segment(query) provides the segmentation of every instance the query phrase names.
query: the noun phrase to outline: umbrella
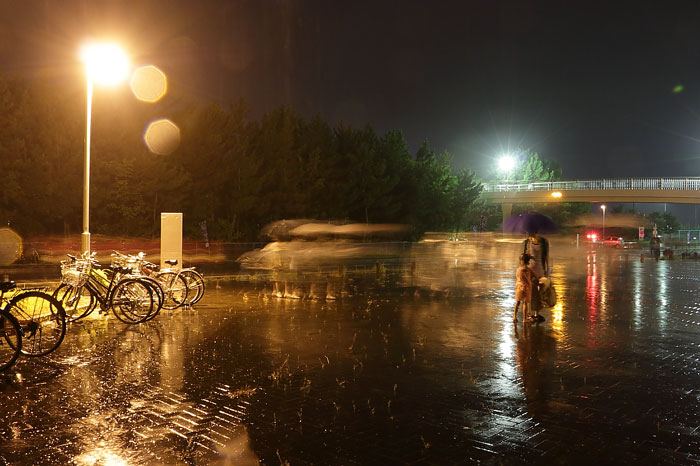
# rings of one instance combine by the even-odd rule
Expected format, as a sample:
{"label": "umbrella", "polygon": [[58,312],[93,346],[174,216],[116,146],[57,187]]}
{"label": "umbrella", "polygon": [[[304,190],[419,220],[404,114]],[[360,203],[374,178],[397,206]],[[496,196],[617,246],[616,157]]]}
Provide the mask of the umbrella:
{"label": "umbrella", "polygon": [[518,233],[554,233],[558,228],[551,218],[536,212],[525,212],[510,216],[503,223],[503,230],[507,232]]}
{"label": "umbrella", "polygon": [[336,225],[328,223],[306,223],[293,228],[289,233],[293,236],[317,236],[332,235],[336,234],[336,229],[338,228]]}
{"label": "umbrella", "polygon": [[285,220],[277,221],[267,224],[261,231],[261,235],[275,241],[288,239],[292,230],[299,226],[312,221],[313,220],[301,219],[289,219]]}

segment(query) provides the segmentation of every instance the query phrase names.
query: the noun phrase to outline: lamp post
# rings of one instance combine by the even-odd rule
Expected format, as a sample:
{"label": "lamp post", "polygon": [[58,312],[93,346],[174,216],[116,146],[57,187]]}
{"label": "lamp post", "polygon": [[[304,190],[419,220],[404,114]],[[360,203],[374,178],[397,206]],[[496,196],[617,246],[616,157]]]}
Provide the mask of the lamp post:
{"label": "lamp post", "polygon": [[601,207],[603,214],[603,233],[602,231],[603,241],[604,241],[606,236],[605,235],[605,230],[606,212],[606,205],[602,203]]}
{"label": "lamp post", "polygon": [[83,195],[83,219],[82,223],[83,231],[81,237],[81,245],[83,253],[90,253],[89,209],[90,175],[90,154],[92,99],[94,84],[108,85],[115,85],[125,80],[129,67],[129,62],[126,54],[123,49],[114,43],[107,42],[85,44],[81,49],[81,59],[85,66],[86,80],[86,130],[84,160]]}

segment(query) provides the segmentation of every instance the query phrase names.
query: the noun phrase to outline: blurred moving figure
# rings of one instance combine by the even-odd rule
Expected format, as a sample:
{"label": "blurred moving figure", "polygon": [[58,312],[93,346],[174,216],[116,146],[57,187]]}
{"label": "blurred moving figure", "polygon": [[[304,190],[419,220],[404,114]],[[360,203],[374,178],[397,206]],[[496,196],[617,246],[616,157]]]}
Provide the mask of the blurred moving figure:
{"label": "blurred moving figure", "polygon": [[658,261],[660,257],[660,252],[661,246],[660,239],[659,237],[655,235],[651,237],[650,242],[650,252],[653,258]]}
{"label": "blurred moving figure", "polygon": [[242,269],[268,273],[272,282],[271,296],[283,298],[335,299],[343,292],[345,269],[352,265],[377,268],[380,261],[400,257],[403,245],[395,239],[404,237],[410,228],[406,225],[392,224],[369,224],[333,222],[322,222],[306,219],[293,219],[274,222],[263,228],[263,236],[273,241],[258,249],[244,253],[237,260]]}

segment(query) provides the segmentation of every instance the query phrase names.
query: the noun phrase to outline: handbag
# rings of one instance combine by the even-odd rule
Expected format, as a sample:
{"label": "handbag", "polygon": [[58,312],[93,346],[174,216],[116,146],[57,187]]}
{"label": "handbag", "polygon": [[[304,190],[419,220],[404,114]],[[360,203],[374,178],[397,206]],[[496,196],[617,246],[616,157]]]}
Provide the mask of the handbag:
{"label": "handbag", "polygon": [[540,301],[543,307],[548,307],[550,308],[556,306],[557,298],[557,294],[554,286],[551,281],[548,277],[543,277],[540,281],[541,286],[540,289]]}

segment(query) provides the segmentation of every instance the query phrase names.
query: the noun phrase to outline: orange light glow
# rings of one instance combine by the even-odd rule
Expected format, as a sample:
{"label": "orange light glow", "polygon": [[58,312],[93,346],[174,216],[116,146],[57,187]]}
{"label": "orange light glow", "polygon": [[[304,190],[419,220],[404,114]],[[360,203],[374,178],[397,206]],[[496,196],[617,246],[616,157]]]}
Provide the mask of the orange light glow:
{"label": "orange light glow", "polygon": [[85,65],[86,72],[89,78],[102,85],[115,85],[123,81],[126,77],[130,69],[129,60],[126,53],[118,44],[111,42],[88,43],[82,47],[80,53],[81,59]]}
{"label": "orange light glow", "polygon": [[556,192],[552,192],[551,195],[554,198],[560,198],[564,195],[561,192],[557,191]]}

